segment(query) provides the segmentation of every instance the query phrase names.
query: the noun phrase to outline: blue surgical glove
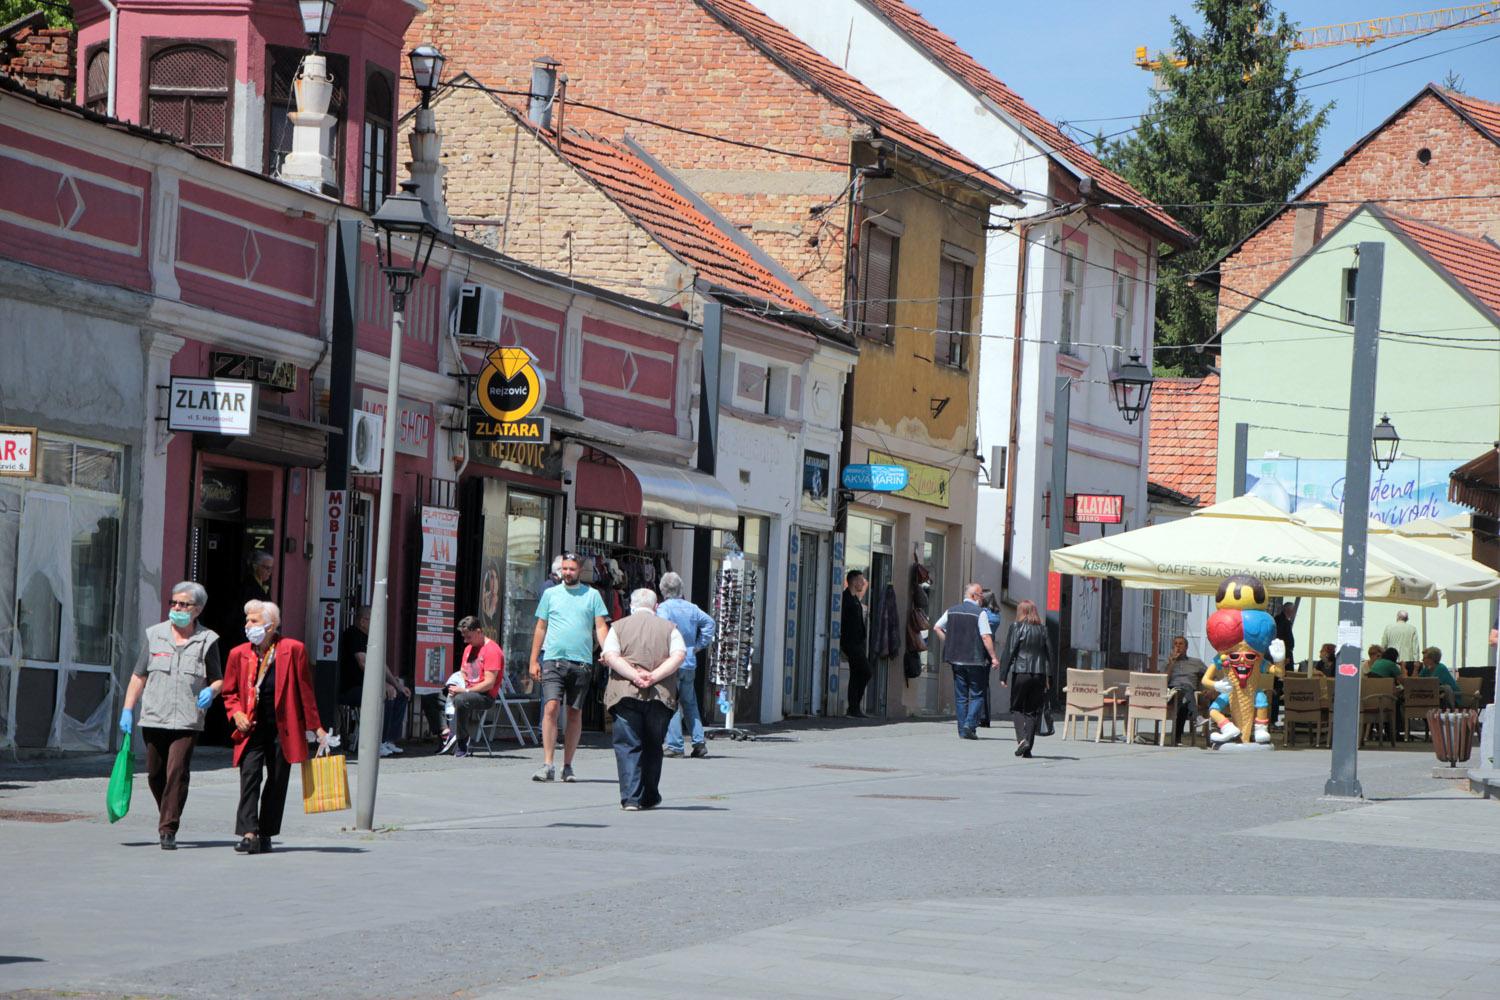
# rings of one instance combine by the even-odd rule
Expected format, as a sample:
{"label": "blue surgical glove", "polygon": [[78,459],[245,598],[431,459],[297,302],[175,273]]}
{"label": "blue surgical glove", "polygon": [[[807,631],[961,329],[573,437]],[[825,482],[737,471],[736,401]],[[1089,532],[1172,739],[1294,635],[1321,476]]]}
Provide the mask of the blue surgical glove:
{"label": "blue surgical glove", "polygon": [[122,733],[127,736],[131,735],[133,728],[133,709],[123,707],[119,722],[119,727]]}
{"label": "blue surgical glove", "polygon": [[197,707],[201,710],[207,709],[214,699],[216,695],[211,687],[206,687],[199,692],[197,699]]}

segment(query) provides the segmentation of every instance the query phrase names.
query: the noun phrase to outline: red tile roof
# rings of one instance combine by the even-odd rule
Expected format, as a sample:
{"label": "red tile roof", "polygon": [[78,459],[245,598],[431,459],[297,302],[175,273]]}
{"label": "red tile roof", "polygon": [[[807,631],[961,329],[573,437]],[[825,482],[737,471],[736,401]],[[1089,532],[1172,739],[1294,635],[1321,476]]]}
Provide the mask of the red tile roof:
{"label": "red tile roof", "polygon": [[1493,141],[1500,145],[1500,104],[1482,100],[1447,89],[1434,87],[1455,109],[1489,137]]}
{"label": "red tile roof", "polygon": [[1194,240],[1193,235],[1170,215],[1097,159],[1080,143],[1065,136],[1058,126],[1042,115],[944,33],[903,0],[867,0],[899,30],[908,36],[972,89],[990,98],[1054,153],[1089,175],[1100,189],[1121,202],[1141,206],[1140,212],[1151,219],[1173,242],[1186,244]]}
{"label": "red tile roof", "polygon": [[1390,211],[1377,211],[1403,232],[1498,318],[1500,318],[1500,246],[1491,240],[1463,235],[1435,225],[1406,217]]}
{"label": "red tile roof", "polygon": [[682,195],[650,166],[621,145],[576,129],[567,129],[559,153],[672,254],[696,270],[699,276],[712,284],[787,308],[811,314],[816,311]]}
{"label": "red tile roof", "polygon": [[839,105],[899,147],[963,176],[968,181],[1010,201],[1019,198],[1016,188],[990,174],[913,119],[868,89],[865,85],[816,51],[753,5],[742,0],[697,0],[701,8],[741,35],[810,88]]}
{"label": "red tile roof", "polygon": [[1214,503],[1216,490],[1220,378],[1216,373],[1202,378],[1160,378],[1155,381],[1150,401],[1149,454],[1148,480],[1194,499],[1199,507]]}

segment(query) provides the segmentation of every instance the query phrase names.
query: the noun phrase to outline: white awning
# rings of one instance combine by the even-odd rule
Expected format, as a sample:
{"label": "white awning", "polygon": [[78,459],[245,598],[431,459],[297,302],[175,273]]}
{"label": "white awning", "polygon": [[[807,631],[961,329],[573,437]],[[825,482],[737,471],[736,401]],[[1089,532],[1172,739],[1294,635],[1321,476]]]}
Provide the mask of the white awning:
{"label": "white awning", "polygon": [[738,527],[738,506],[728,491],[713,478],[705,473],[645,457],[625,449],[589,444],[591,448],[612,458],[633,476],[639,485],[641,501],[639,515],[645,518],[734,532]]}

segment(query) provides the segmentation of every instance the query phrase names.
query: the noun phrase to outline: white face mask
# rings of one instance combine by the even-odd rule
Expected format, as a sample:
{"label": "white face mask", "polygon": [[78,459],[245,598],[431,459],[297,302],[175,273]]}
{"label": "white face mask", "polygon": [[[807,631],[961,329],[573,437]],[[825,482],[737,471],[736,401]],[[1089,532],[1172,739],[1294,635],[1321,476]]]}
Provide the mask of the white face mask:
{"label": "white face mask", "polygon": [[265,626],[261,625],[246,626],[245,632],[246,638],[253,644],[258,646],[265,640],[267,633]]}

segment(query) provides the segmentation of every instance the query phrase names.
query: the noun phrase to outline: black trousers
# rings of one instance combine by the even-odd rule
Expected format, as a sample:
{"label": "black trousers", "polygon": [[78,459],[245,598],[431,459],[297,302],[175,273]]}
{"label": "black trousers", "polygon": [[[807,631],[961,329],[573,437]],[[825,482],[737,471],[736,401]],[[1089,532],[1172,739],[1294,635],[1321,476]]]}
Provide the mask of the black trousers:
{"label": "black trousers", "polygon": [[866,688],[871,677],[871,673],[865,651],[843,651],[849,663],[848,709],[862,711]]}
{"label": "black trousers", "polygon": [[1032,743],[1035,739],[1046,703],[1047,677],[1041,673],[1017,673],[1011,675],[1011,710],[1018,743]]}
{"label": "black trousers", "polygon": [[262,837],[279,837],[292,764],[288,763],[280,746],[275,725],[254,727],[240,759],[241,794],[236,821],[236,835],[257,834]]}

